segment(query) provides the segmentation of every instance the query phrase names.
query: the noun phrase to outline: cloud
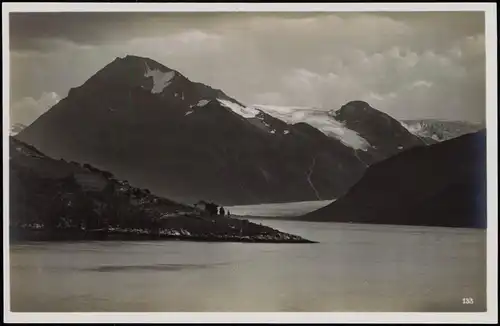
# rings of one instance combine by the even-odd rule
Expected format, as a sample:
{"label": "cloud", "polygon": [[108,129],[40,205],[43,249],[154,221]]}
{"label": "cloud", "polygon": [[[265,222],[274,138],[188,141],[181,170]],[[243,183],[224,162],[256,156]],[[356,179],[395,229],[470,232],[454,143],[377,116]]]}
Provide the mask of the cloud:
{"label": "cloud", "polygon": [[11,105],[11,124],[20,123],[24,125],[29,125],[37,118],[48,110],[53,106],[59,102],[61,98],[54,92],[47,92],[49,93],[44,93],[37,99],[30,97],[26,97],[16,102]]}
{"label": "cloud", "polygon": [[[381,52],[370,53],[356,49],[350,50],[349,60],[334,58],[322,69],[310,70],[303,67],[291,69],[272,90],[275,94],[286,94],[286,105],[308,105],[330,109],[338,108],[347,101],[361,99],[373,104],[377,108],[388,113],[397,118],[406,119],[431,118],[460,119],[480,121],[484,115],[484,95],[481,91],[485,76],[481,68],[485,61],[476,58],[484,54],[484,44],[481,46],[481,36],[465,37],[453,43],[441,53],[431,50],[419,53],[406,46],[393,46]],[[455,54],[459,49],[460,55]]]}
{"label": "cloud", "polygon": [[190,56],[194,53],[195,57],[198,53],[203,53],[207,55],[221,51],[224,39],[220,35],[213,33],[209,33],[198,30],[188,30],[179,33],[161,37],[135,38],[121,44],[116,44],[110,48],[116,51],[139,53],[143,52],[156,57],[160,53],[164,56]]}
{"label": "cloud", "polygon": [[275,92],[266,92],[264,93],[259,93],[254,96],[255,101],[253,101],[255,105],[256,104],[267,103],[271,103],[275,105],[284,105],[286,102],[286,100],[281,93]]}
{"label": "cloud", "polygon": [[433,84],[434,83],[423,80],[421,80],[414,82],[411,86],[411,88],[421,87],[425,87],[429,88],[433,86]]}
{"label": "cloud", "polygon": [[[44,25],[30,23],[29,35],[18,36],[15,44],[37,43],[37,46],[19,46],[12,51],[12,92],[15,100],[52,90],[64,97],[70,87],[78,86],[116,57],[131,54],[147,56],[181,72],[190,79],[208,84],[247,104],[268,104],[317,107],[327,109],[335,109],[351,100],[365,100],[398,119],[437,118],[480,121],[484,120],[485,102],[485,54],[484,17],[479,13],[408,13],[331,13],[259,14],[255,13],[197,14],[112,15],[107,22],[103,13],[96,20],[68,15],[57,23],[57,14],[45,22],[50,28],[44,29]],[[62,31],[57,27],[70,20],[77,22],[68,30]]]}

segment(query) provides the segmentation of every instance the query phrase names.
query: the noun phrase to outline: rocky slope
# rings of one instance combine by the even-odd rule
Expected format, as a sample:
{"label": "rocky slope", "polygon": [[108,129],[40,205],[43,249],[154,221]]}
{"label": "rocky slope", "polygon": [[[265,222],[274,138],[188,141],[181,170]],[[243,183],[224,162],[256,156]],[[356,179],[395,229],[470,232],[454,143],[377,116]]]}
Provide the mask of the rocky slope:
{"label": "rocky slope", "polygon": [[482,130],[429,146],[414,148],[371,166],[360,181],[350,189],[348,193],[331,204],[325,207],[299,217],[296,219],[312,221],[412,225],[486,228],[486,131]]}
{"label": "rocky slope", "polygon": [[310,242],[301,237],[281,232],[272,228],[225,216],[211,216],[193,207],[184,205],[153,195],[149,190],[133,187],[128,182],[115,179],[111,173],[100,170],[90,165],[56,160],[46,156],[35,148],[10,137],[10,227],[12,240],[67,240],[92,239],[157,239],[168,238],[191,240],[218,241],[283,242]]}

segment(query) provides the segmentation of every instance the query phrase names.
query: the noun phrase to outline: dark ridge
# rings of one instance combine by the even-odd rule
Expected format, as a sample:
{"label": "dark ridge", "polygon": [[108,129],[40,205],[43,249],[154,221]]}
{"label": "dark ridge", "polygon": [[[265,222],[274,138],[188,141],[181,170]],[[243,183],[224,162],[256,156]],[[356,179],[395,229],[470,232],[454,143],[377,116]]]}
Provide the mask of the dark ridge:
{"label": "dark ridge", "polygon": [[347,194],[325,207],[298,218],[305,220],[331,222],[342,222],[411,225],[480,228],[486,228],[486,131],[482,131],[428,146],[414,148],[371,166],[358,183],[353,186]]}

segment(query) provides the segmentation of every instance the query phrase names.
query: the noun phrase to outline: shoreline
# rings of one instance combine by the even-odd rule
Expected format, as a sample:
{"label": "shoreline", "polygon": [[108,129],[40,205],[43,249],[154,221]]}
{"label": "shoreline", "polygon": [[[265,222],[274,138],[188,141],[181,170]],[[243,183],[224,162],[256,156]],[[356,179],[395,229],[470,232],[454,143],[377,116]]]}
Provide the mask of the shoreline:
{"label": "shoreline", "polygon": [[279,237],[268,235],[242,236],[234,235],[191,235],[175,234],[177,235],[166,234],[158,235],[147,233],[138,233],[102,230],[90,231],[69,230],[63,231],[52,231],[32,229],[14,230],[11,229],[10,236],[10,244],[33,242],[58,242],[105,241],[181,241],[204,242],[265,243],[319,243],[316,241],[308,240],[298,236],[285,234]]}
{"label": "shoreline", "polygon": [[481,230],[486,231],[488,227],[453,226],[441,225],[410,224],[399,224],[379,223],[357,222],[338,221],[316,220],[299,219],[297,216],[254,216],[250,215],[240,216],[234,215],[233,218],[253,220],[267,220],[289,222],[319,223],[328,224],[348,225],[369,226],[381,226],[392,228],[398,228],[402,227],[409,228],[431,228],[448,229],[471,230]]}

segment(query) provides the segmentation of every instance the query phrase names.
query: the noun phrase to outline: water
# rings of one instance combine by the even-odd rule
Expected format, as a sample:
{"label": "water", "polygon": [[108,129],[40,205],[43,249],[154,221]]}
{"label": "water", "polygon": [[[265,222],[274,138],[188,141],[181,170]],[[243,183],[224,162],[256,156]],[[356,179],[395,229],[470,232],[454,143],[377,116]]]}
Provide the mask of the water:
{"label": "water", "polygon": [[[223,312],[256,311],[262,312],[285,311],[299,312],[306,311],[386,311],[484,311],[486,300],[486,234],[483,230],[419,227],[317,223],[270,220],[261,223],[322,242],[317,244],[278,244],[170,242],[94,242],[72,243],[31,243],[11,246],[11,307],[14,312],[176,312],[209,311]],[[463,305],[462,298],[473,298],[475,304]]]}
{"label": "water", "polygon": [[296,216],[308,213],[328,205],[335,200],[323,200],[321,201],[307,201],[301,202],[279,203],[262,204],[252,205],[231,206],[226,208],[233,214],[241,216],[252,215],[262,217],[275,217]]}

